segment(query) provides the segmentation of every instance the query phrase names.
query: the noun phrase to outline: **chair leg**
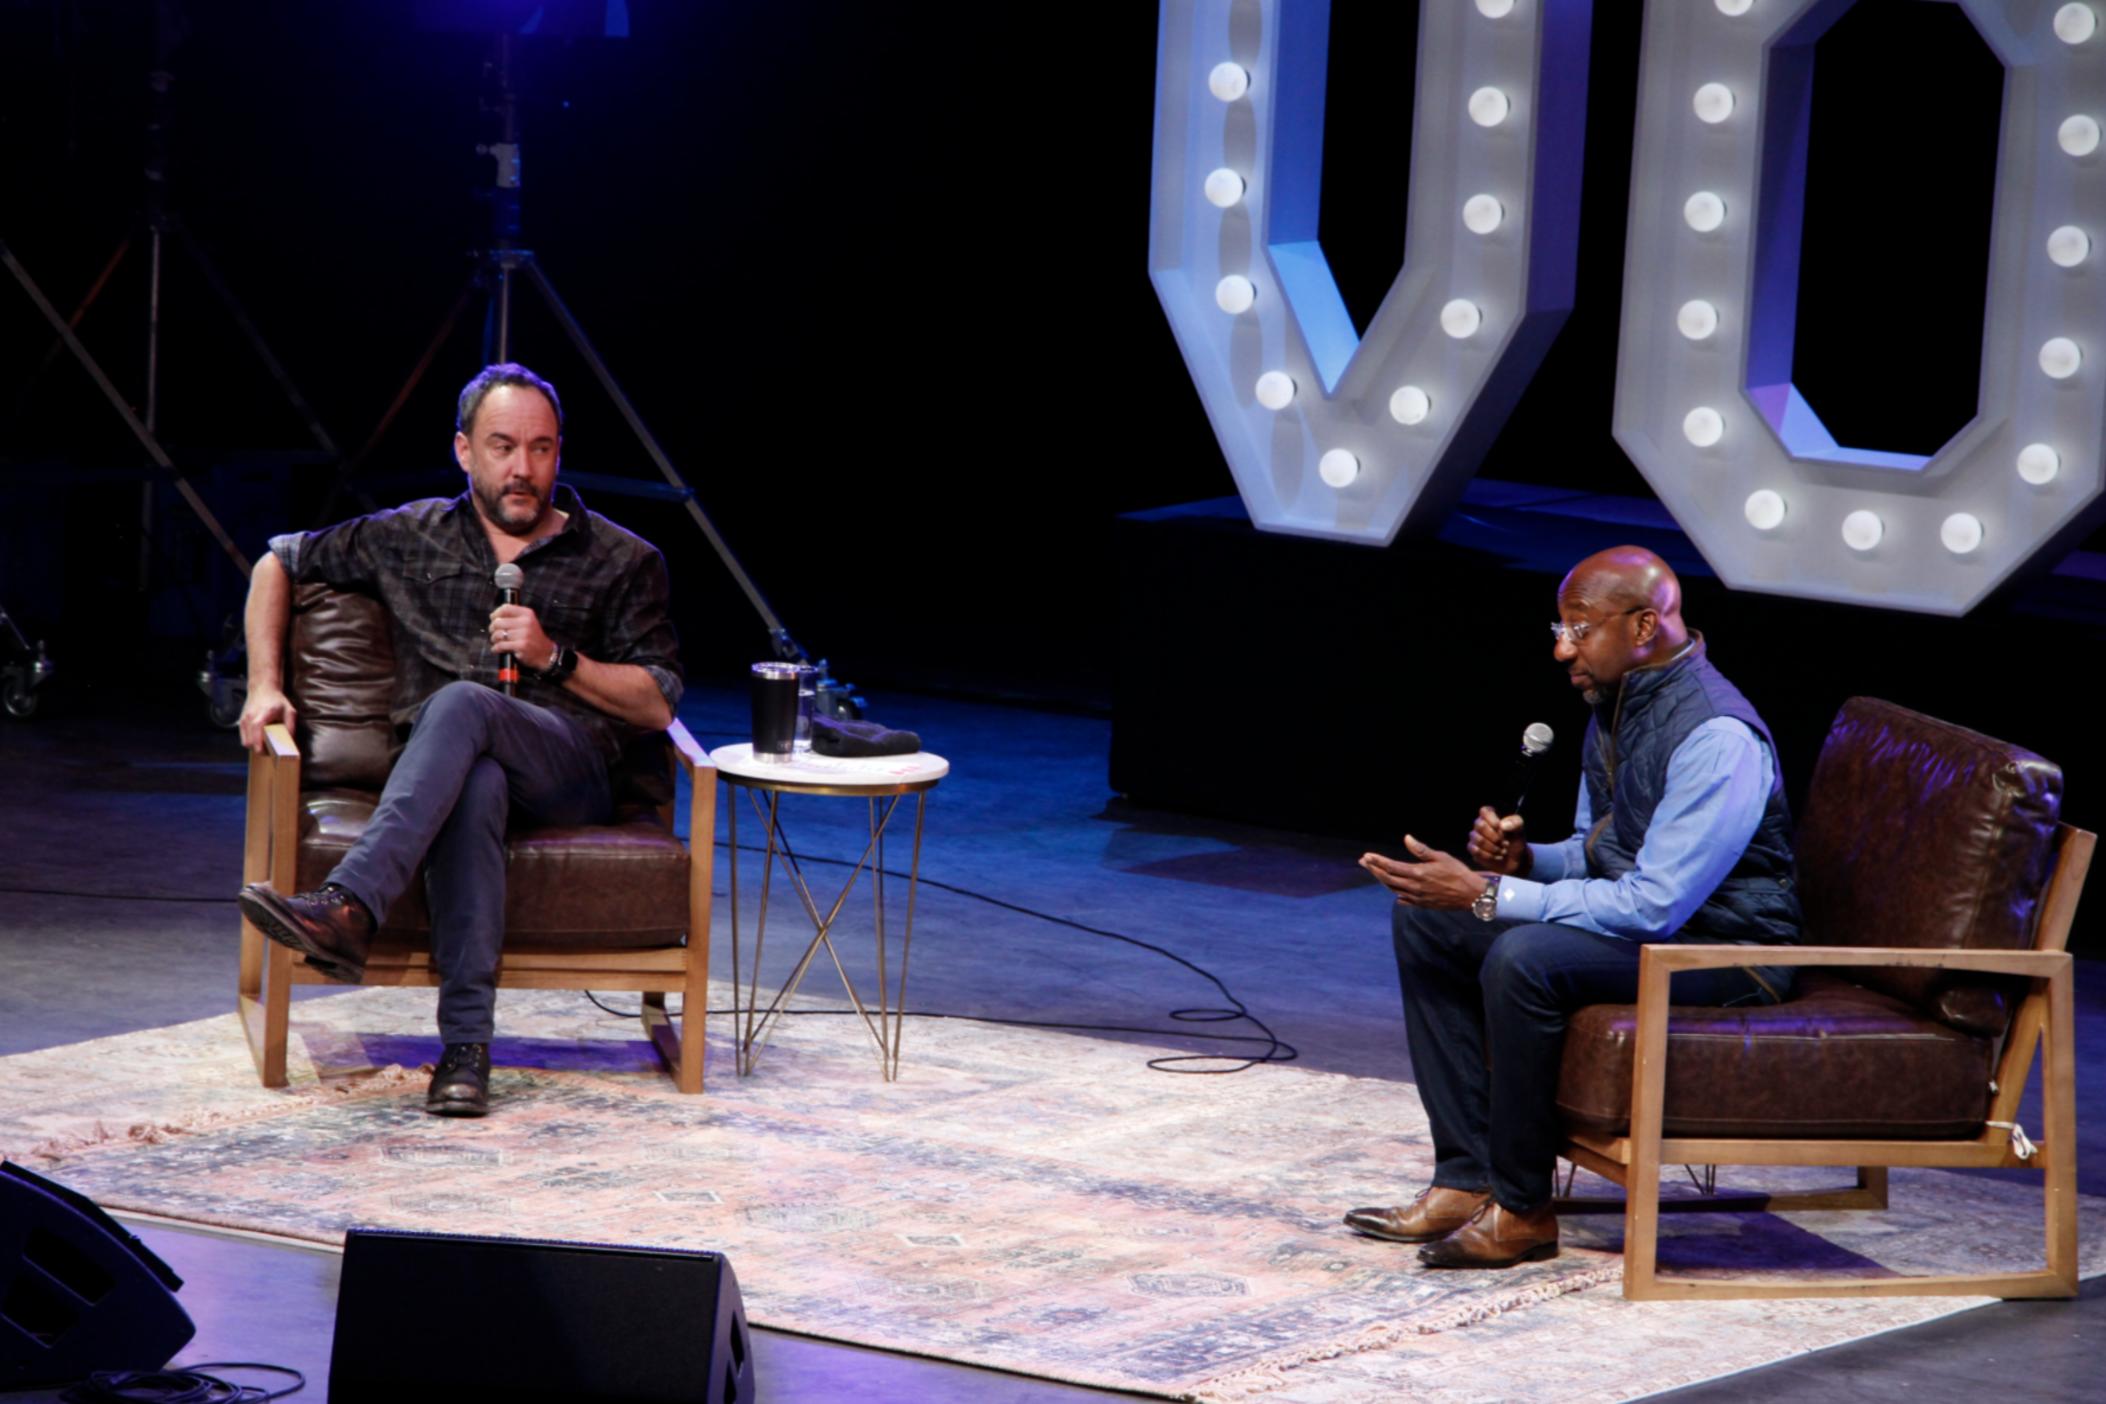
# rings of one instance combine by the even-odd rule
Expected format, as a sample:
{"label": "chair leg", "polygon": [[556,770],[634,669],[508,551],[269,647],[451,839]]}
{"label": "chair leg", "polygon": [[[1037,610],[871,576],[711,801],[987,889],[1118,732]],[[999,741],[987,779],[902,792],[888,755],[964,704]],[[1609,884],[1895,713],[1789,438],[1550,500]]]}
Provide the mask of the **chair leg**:
{"label": "chair leg", "polygon": [[[238,1010],[262,1086],[280,1089],[288,1084],[287,1060],[292,951],[255,933],[243,922],[243,967],[237,1001]],[[248,942],[253,938],[262,948],[257,954],[256,984],[250,984]]]}
{"label": "chair leg", "polygon": [[1857,1173],[1857,1187],[1862,1196],[1850,1207],[1884,1210],[1889,1207],[1889,1169],[1885,1166],[1859,1166]]}
{"label": "chair leg", "polygon": [[693,1094],[702,1092],[702,1025],[696,1014],[707,1016],[696,995],[687,995],[677,1031],[667,1008],[667,995],[662,992],[647,992],[641,996],[641,1014],[646,1033],[681,1093]]}
{"label": "chair leg", "polygon": [[676,1085],[683,1094],[701,1094],[704,1090],[704,1057],[706,1041],[708,987],[706,943],[700,956],[691,951],[689,977],[683,1000],[680,1037],[681,1059],[676,1074]]}
{"label": "chair leg", "polygon": [[692,1014],[683,1010],[681,1037],[681,1058],[675,1077],[677,1089],[684,1094],[699,1094],[704,1090],[703,1083],[704,1025],[706,1021],[706,1010],[697,1007]]}
{"label": "chair leg", "polygon": [[2061,1290],[2053,1295],[2075,1297],[2078,1292],[2078,1236],[2075,1144],[2073,967],[2066,963],[2048,979],[2046,1029],[2041,1045],[2044,1179],[2046,1254],[2046,1272]]}

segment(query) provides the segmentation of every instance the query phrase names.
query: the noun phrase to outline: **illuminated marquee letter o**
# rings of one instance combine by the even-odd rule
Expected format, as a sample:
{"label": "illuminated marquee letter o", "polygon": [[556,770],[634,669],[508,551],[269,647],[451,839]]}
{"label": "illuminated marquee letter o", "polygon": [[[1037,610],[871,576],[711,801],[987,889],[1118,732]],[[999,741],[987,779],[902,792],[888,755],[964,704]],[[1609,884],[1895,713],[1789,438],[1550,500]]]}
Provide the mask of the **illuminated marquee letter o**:
{"label": "illuminated marquee letter o", "polygon": [[2106,406],[2106,298],[2096,246],[2106,205],[2106,158],[2098,138],[2106,113],[2106,44],[2093,4],[2030,0],[1957,0],[2006,71],[1977,417],[1929,458],[1838,445],[1790,380],[1814,43],[1855,0],[1680,0],[1646,6],[1614,425],[1616,438],[1723,579],[1736,588],[1950,614],[1964,613],[2031,557],[2079,529],[2100,489]]}
{"label": "illuminated marquee letter o", "polygon": [[1477,467],[1571,308],[1576,259],[1591,0],[1446,0],[1421,6],[1411,150],[1388,164],[1410,172],[1408,258],[1363,338],[1358,336],[1317,241],[1329,0],[1162,0],[1149,261],[1152,280],[1248,511],[1266,529],[1376,544],[1390,542],[1410,517],[1436,522]]}

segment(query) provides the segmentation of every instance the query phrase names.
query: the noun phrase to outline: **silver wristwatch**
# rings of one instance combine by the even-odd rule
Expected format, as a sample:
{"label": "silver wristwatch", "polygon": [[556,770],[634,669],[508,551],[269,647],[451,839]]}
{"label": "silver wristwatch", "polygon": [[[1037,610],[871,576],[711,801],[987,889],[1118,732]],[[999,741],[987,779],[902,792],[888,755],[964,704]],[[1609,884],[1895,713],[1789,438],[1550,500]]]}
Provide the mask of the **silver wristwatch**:
{"label": "silver wristwatch", "polygon": [[1486,878],[1484,890],[1473,900],[1470,910],[1478,919],[1489,923],[1497,918],[1498,906],[1498,890],[1501,879],[1496,876]]}

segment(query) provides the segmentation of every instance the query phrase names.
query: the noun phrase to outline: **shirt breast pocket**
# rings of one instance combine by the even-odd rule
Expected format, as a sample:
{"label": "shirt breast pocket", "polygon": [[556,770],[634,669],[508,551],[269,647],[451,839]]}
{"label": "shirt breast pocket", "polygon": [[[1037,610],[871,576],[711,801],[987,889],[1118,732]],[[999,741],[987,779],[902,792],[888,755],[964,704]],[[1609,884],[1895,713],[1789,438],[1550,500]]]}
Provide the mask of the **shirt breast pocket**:
{"label": "shirt breast pocket", "polygon": [[[444,602],[460,607],[465,605],[477,586],[477,572],[470,568],[449,563],[413,564],[404,567],[403,576],[407,588],[436,602]],[[481,583],[495,593],[485,576]]]}
{"label": "shirt breast pocket", "polygon": [[536,613],[544,632],[551,641],[584,651],[591,656],[597,656],[600,644],[595,626],[594,615],[588,603],[575,595],[551,596],[537,608]]}

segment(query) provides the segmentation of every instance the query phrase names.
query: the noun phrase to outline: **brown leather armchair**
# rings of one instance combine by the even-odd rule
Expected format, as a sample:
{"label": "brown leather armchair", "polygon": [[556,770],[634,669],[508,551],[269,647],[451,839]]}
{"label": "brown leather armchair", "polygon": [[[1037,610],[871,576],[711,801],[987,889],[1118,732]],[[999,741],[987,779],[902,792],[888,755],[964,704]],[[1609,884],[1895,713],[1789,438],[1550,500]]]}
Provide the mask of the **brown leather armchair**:
{"label": "brown leather armchair", "polygon": [[[499,987],[640,992],[643,1025],[682,1092],[702,1092],[717,772],[677,719],[660,742],[625,760],[616,777],[618,812],[608,825],[533,829],[508,838],[505,948],[499,973]],[[391,632],[381,605],[369,598],[309,584],[296,591],[285,660],[286,692],[296,711],[297,739],[280,724],[269,728],[267,750],[250,760],[243,877],[289,892],[315,889],[364,828],[391,765],[390,685],[394,668]],[[264,1086],[286,1085],[290,986],[329,981],[242,920],[237,1006]],[[437,985],[428,947],[430,921],[421,883],[414,883],[382,921],[365,969],[366,985]],[[691,780],[689,845],[673,833],[674,764]],[[685,996],[677,1030],[666,1009],[666,994]]]}
{"label": "brown leather armchair", "polygon": [[[1839,713],[1817,763],[1795,849],[1808,943],[1797,947],[1661,944],[1643,950],[1638,1004],[1580,1009],[1570,1023],[1557,1096],[1569,1160],[1625,1186],[1624,1200],[1561,1201],[1560,1212],[1624,1212],[1625,1297],[1636,1300],[1778,1296],[1940,1295],[2075,1296],[2077,1286],[2072,958],[2064,949],[2096,837],[2058,821],[2063,779],[2058,767],[2022,749],[1878,700],[1852,699]],[[2028,1167],[2045,1174],[2046,1268],[2031,1272],[1779,1283],[1662,1278],[1656,1269],[1660,1210],[1885,1208],[1888,1166]],[[1822,1193],[1659,1199],[1662,1164],[1857,1166],[1856,1185]],[[1800,966],[1792,997],[1778,1006],[1672,1008],[1670,978],[1678,970],[1772,964]],[[2036,1047],[2045,1039],[2043,1129],[2037,1149],[2017,1129],[2017,1112]]]}

